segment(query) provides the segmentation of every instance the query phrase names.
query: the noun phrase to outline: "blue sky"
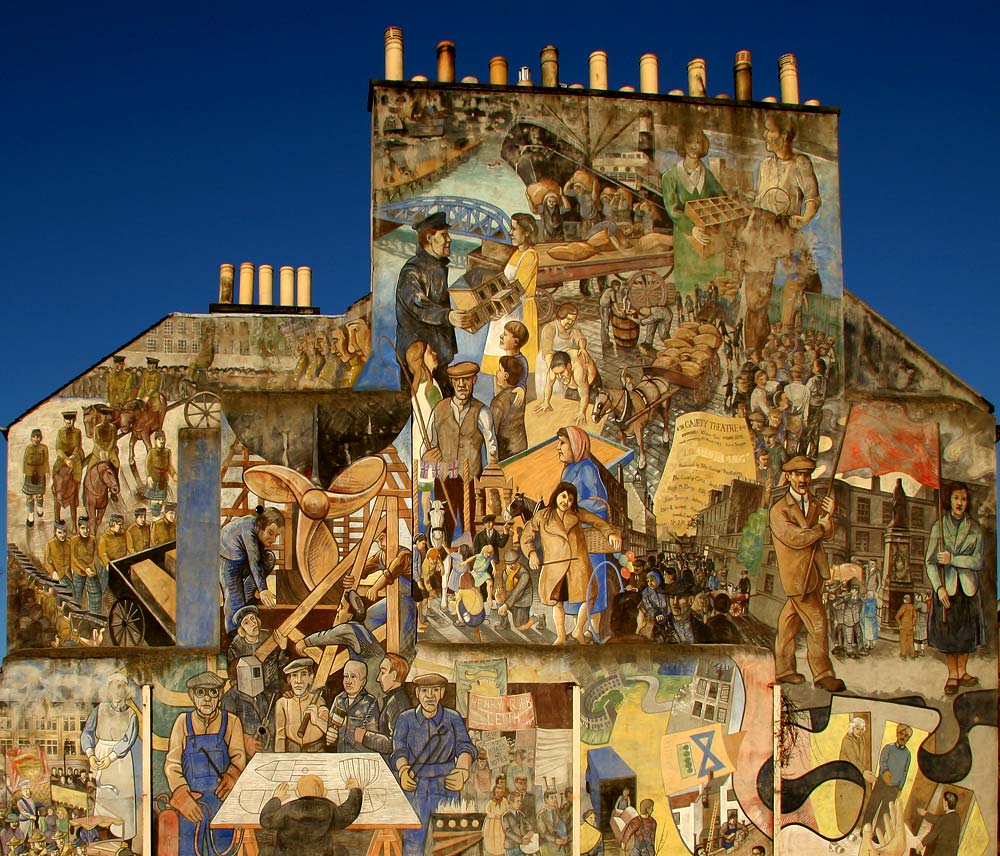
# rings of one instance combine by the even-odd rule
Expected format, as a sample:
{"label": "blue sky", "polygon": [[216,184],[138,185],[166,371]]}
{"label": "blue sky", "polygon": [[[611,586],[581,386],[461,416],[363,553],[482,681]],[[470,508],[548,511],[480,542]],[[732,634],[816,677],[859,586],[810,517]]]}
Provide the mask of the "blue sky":
{"label": "blue sky", "polygon": [[950,6],[948,15],[906,4],[805,5],[782,13],[762,7],[710,5],[686,8],[656,3],[509,6],[498,10],[393,3],[341,12],[325,4],[175,3],[163,12],[122,3],[17,5],[6,10],[2,100],[0,242],[6,286],[1,350],[7,363],[0,424],[8,421],[169,311],[204,311],[216,295],[218,264],[247,261],[313,266],[314,302],[333,314],[369,289],[369,116],[366,106],[368,80],[383,76],[382,33],[389,24],[405,29],[406,73],[434,76],[436,43],[446,37],[457,43],[458,73],[488,78],[488,58],[499,53],[538,72],[538,50],[550,42],[560,47],[562,80],[585,82],[590,50],[608,51],[611,88],[638,83],[638,57],[649,50],[660,55],[661,91],[686,86],[686,60],[699,55],[707,59],[709,93],[732,92],[732,58],[740,47],[753,51],[755,98],[778,93],[776,59],[787,50],[798,54],[802,97],[841,107],[841,175],[845,285],[993,402],[1000,399],[992,348],[1000,299],[995,286],[998,166],[993,152],[997,129],[994,44],[999,14],[984,3]]}

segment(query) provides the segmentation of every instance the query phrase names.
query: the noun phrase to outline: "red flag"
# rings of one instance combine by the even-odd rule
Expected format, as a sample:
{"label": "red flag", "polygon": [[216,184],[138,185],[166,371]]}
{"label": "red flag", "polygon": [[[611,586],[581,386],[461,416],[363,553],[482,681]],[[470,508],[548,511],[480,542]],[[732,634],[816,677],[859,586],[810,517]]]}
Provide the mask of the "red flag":
{"label": "red flag", "polygon": [[939,447],[939,434],[937,423],[920,424],[911,420],[900,405],[885,403],[853,404],[850,412],[837,472],[846,476],[883,475],[895,472],[905,473],[927,487],[940,488]]}

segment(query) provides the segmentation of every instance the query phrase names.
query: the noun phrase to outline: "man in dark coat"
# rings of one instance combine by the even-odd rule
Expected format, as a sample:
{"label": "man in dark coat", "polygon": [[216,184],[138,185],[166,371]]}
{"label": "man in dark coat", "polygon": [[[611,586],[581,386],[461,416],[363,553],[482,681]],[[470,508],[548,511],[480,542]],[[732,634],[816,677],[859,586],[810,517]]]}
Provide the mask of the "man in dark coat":
{"label": "man in dark coat", "polygon": [[665,590],[669,598],[670,610],[670,633],[666,635],[671,644],[695,644],[710,643],[714,641],[711,630],[691,611],[691,600],[694,593],[694,586],[690,580],[682,578],[668,585]]}
{"label": "man in dark coat", "polygon": [[362,793],[358,780],[351,778],[344,783],[349,790],[348,798],[339,806],[326,798],[323,782],[318,776],[306,774],[299,779],[296,789],[298,798],[284,804],[290,789],[287,783],[279,783],[272,797],[264,806],[260,816],[261,827],[275,836],[275,843],[271,853],[275,856],[350,856],[347,848],[337,842],[333,833],[350,825],[360,814],[362,803]]}
{"label": "man in dark coat", "polygon": [[958,796],[953,791],[946,791],[943,796],[946,811],[942,814],[936,814],[928,812],[922,808],[917,808],[917,813],[923,817],[932,826],[930,832],[923,838],[924,856],[956,856],[961,839],[962,819],[956,810],[958,802]]}
{"label": "man in dark coat", "polygon": [[455,328],[471,329],[473,323],[468,312],[452,310],[448,289],[448,268],[451,238],[445,212],[435,212],[414,225],[419,245],[416,254],[407,260],[400,271],[396,285],[395,306],[397,324],[396,339],[396,352],[402,358],[413,341],[424,341],[434,350],[439,362],[434,374],[439,386],[446,396],[450,393],[451,385],[445,370],[457,352]]}

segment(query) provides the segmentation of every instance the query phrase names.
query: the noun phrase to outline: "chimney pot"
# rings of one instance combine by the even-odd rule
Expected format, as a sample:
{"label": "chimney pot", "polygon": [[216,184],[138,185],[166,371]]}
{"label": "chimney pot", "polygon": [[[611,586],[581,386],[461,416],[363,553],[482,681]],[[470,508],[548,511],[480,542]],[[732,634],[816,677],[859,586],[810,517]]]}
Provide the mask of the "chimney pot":
{"label": "chimney pot", "polygon": [[752,101],[752,73],[751,52],[747,50],[741,50],[736,53],[734,65],[734,87],[736,100],[743,101]]}
{"label": "chimney pot", "polygon": [[454,42],[447,40],[442,40],[437,47],[437,78],[438,82],[451,83],[455,81],[455,59],[456,55]]}
{"label": "chimney pot", "polygon": [[234,295],[234,285],[235,269],[233,264],[220,264],[219,295],[219,304],[232,304]]}
{"label": "chimney pot", "polygon": [[559,53],[557,48],[552,45],[547,45],[540,51],[541,69],[541,85],[544,87],[558,87],[559,81]]}
{"label": "chimney pot", "polygon": [[385,31],[385,80],[403,80],[403,30],[398,27],[388,27]]}
{"label": "chimney pot", "polygon": [[300,307],[308,307],[312,306],[311,290],[311,268],[307,266],[300,266],[297,270],[297,305]]}
{"label": "chimney pot", "polygon": [[569,85],[570,90],[571,89],[584,89],[585,87],[580,83],[574,83]]}
{"label": "chimney pot", "polygon": [[821,102],[817,99],[810,99],[803,102],[805,106],[820,106]]}
{"label": "chimney pot", "polygon": [[635,92],[636,90],[634,86],[630,85],[625,85],[620,87],[619,91],[624,92]]}
{"label": "chimney pot", "polygon": [[253,303],[254,281],[254,264],[250,262],[243,262],[240,266],[239,292],[238,299],[240,305],[249,305]]}
{"label": "chimney pot", "polygon": [[684,90],[675,88],[668,91],[668,95],[675,96],[684,96],[685,94]]}
{"label": "chimney pot", "polygon": [[707,90],[707,67],[704,58],[695,58],[688,62],[688,88],[689,92],[692,97],[705,97]]}
{"label": "chimney pot", "polygon": [[428,82],[428,76],[421,74],[416,74],[411,79],[412,82]]}
{"label": "chimney pot", "polygon": [[768,103],[777,103],[778,99],[774,96],[767,96],[762,99],[763,102]]}
{"label": "chimney pot", "polygon": [[280,291],[280,306],[295,306],[295,284],[294,280],[295,272],[293,266],[281,266],[279,271]]}
{"label": "chimney pot", "polygon": [[268,264],[261,264],[258,269],[258,303],[261,305],[273,305],[273,266]]}
{"label": "chimney pot", "polygon": [[506,58],[500,56],[492,57],[489,63],[490,76],[489,80],[491,85],[502,85],[504,86],[508,84],[508,66]]}
{"label": "chimney pot", "polygon": [[658,85],[658,58],[656,54],[650,53],[646,53],[640,59],[640,91],[647,94],[658,94],[659,90]]}
{"label": "chimney pot", "polygon": [[596,50],[591,53],[589,58],[590,80],[590,88],[594,90],[608,90],[608,60],[607,53],[603,50]]}
{"label": "chimney pot", "polygon": [[534,85],[531,76],[531,69],[527,66],[523,66],[519,68],[517,85],[520,86],[529,87]]}
{"label": "chimney pot", "polygon": [[778,61],[779,79],[781,98],[782,103],[799,104],[799,92],[797,59],[794,54],[789,53],[781,56]]}
{"label": "chimney pot", "polygon": [[479,79],[474,76],[463,76],[460,82],[463,84],[479,84]]}

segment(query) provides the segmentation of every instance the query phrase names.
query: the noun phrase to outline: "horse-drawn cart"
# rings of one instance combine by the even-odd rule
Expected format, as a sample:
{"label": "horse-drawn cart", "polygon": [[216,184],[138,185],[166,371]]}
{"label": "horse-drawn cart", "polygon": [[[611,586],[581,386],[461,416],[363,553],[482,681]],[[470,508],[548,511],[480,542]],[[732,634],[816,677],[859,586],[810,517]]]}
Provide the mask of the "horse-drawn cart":
{"label": "horse-drawn cart", "polygon": [[176,642],[176,541],[170,541],[111,562],[108,587],[114,598],[108,617],[108,631],[112,645],[133,647],[145,644],[149,646],[170,646]]}

